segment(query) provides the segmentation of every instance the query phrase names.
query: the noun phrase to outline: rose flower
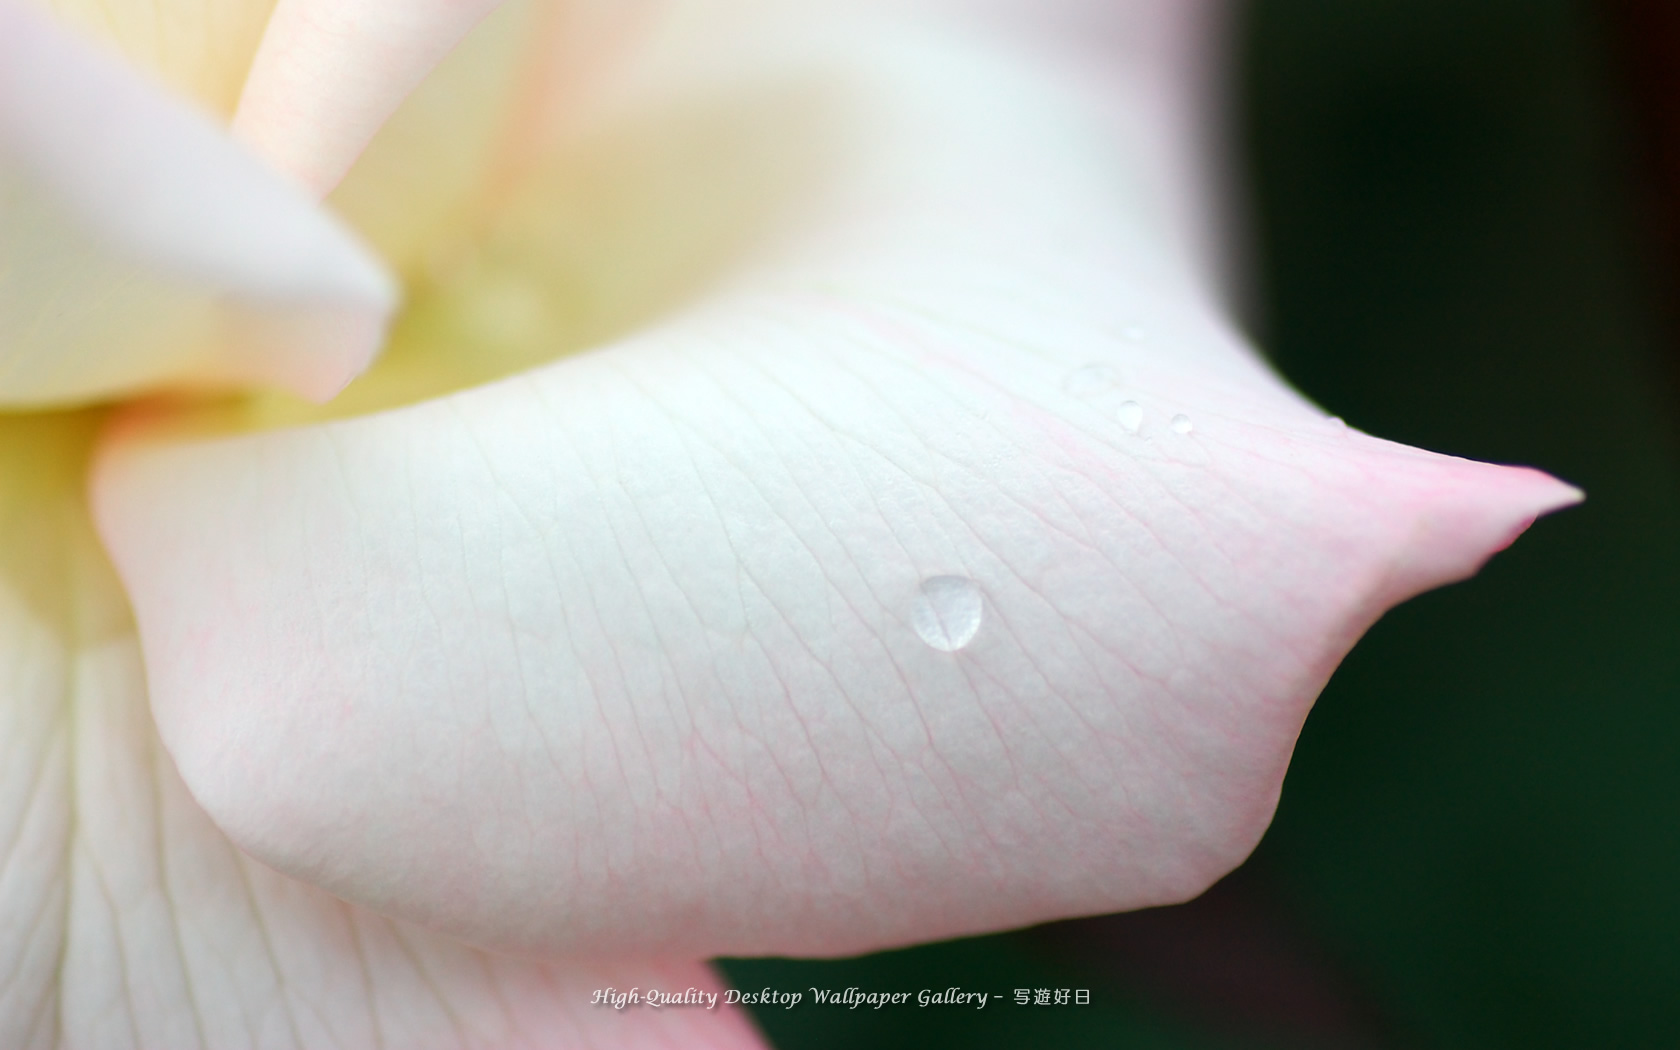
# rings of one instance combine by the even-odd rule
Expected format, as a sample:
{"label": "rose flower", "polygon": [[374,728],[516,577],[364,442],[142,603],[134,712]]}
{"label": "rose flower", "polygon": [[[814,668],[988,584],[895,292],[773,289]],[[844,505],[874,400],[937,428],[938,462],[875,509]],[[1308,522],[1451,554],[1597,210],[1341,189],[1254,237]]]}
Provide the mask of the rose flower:
{"label": "rose flower", "polygon": [[1302,719],[1342,655],[1387,607],[1461,577],[1577,492],[1544,474],[1402,448],[1339,424],[1279,381],[1228,318],[1209,128],[1214,11],[1174,0],[879,4],[721,0],[648,4],[434,0],[0,0],[0,1046],[23,1048],[738,1046],[758,1039],[738,1008],[617,1011],[590,1003],[599,988],[717,989],[702,959],[719,954],[839,954],[1190,898],[1244,859],[1268,824]]}

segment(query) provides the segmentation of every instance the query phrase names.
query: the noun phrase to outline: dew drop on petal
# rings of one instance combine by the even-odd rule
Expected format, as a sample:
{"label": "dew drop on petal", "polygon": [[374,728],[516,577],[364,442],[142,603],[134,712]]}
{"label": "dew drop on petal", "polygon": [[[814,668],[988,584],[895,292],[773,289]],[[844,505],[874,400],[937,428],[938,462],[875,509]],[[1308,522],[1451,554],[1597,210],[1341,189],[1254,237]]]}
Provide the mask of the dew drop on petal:
{"label": "dew drop on petal", "polygon": [[1135,401],[1125,401],[1119,405],[1116,411],[1116,417],[1121,425],[1128,431],[1132,433],[1137,433],[1142,425],[1144,415],[1142,406]]}
{"label": "dew drop on petal", "polygon": [[1344,430],[1347,426],[1346,422],[1339,416],[1329,416],[1326,421],[1333,426]]}
{"label": "dew drop on petal", "polygon": [[1192,420],[1185,414],[1180,413],[1173,416],[1169,424],[1172,431],[1182,435],[1191,433],[1194,428]]}
{"label": "dew drop on petal", "polygon": [[1082,366],[1069,373],[1063,383],[1064,389],[1071,395],[1081,398],[1090,398],[1098,396],[1117,387],[1120,382],[1119,371],[1112,366],[1104,363],[1094,362]]}
{"label": "dew drop on petal", "polygon": [[967,646],[975,636],[980,626],[983,613],[983,602],[979,587],[970,578],[951,575],[938,575],[923,580],[911,616],[911,623],[921,640],[935,650],[952,652]]}

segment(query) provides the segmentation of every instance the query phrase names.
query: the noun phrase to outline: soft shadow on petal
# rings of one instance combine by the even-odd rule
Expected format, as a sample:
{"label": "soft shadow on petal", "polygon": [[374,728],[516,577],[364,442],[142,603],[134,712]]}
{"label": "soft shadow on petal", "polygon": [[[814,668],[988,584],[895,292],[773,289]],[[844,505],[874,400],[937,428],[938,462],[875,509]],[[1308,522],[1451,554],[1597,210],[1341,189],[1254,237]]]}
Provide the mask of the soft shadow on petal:
{"label": "soft shadow on petal", "polygon": [[452,1050],[599,1046],[752,1047],[760,1044],[744,1017],[730,1008],[614,1011],[590,1002],[599,987],[719,988],[718,980],[703,964],[677,961],[535,965],[492,956],[366,912],[265,868],[237,851],[193,803],[157,738],[145,701],[140,651],[123,597],[87,522],[80,484],[93,416],[0,417],[0,814],[0,1045],[12,1050],[125,1047],[213,1050],[232,1047]]}
{"label": "soft shadow on petal", "polygon": [[1210,303],[1200,262],[1161,203],[1176,158],[1110,98],[1093,103],[1045,72],[956,38],[832,23],[697,59],[698,76],[751,85],[756,61],[803,69],[829,85],[791,145],[825,157],[799,211],[696,303],[596,352],[433,401],[311,427],[228,434],[228,416],[131,413],[104,440],[92,489],[100,531],[135,602],[160,734],[194,795],[240,847],[351,900],[486,944],[530,952],[833,953],[1185,899],[1244,858],[1268,823],[1301,721],[1342,654],[1384,609],[1423,589],[1465,577],[1539,516],[1579,497],[1547,475],[1408,450],[1335,424],[1276,379]]}
{"label": "soft shadow on petal", "polygon": [[0,1],[0,408],[76,404],[152,389],[277,384],[310,398],[327,398],[363,369],[379,347],[396,292],[385,271],[346,230],[303,194],[235,145],[211,120],[32,11]]}

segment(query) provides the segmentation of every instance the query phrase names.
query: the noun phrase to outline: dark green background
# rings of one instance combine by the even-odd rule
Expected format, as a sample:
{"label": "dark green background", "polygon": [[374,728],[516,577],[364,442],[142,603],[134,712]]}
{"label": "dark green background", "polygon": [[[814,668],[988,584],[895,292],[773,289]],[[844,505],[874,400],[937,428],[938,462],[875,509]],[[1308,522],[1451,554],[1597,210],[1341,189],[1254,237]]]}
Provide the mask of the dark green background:
{"label": "dark green background", "polygon": [[1305,727],[1274,826],[1250,865],[1199,905],[837,962],[734,961],[725,968],[742,987],[1090,987],[1092,1007],[840,1012],[807,1007],[756,1015],[776,1046],[1179,1047],[1346,1046],[1497,1047],[1680,1046],[1680,418],[1674,338],[1608,32],[1596,7],[1550,0],[1262,0],[1246,9],[1241,78],[1263,300],[1262,340],[1288,378],[1316,401],[1374,434],[1454,454],[1540,466],[1586,489],[1585,505],[1543,521],[1471,583],[1424,595],[1379,622],[1337,673]]}

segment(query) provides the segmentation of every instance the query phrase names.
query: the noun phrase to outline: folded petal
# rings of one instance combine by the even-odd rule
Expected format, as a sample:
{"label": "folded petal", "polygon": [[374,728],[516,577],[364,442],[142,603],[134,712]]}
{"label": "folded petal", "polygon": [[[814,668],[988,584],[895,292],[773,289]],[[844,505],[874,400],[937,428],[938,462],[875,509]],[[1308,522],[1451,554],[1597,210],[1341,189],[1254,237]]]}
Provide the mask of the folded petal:
{"label": "folded petal", "polygon": [[254,61],[234,119],[234,133],[280,168],[321,194],[334,187],[378,129],[419,82],[500,0],[278,0]]}
{"label": "folded petal", "polygon": [[1272,376],[1214,306],[1182,223],[1165,212],[1185,158],[1117,99],[1095,99],[1056,73],[956,35],[823,23],[759,27],[674,68],[663,97],[685,114],[709,96],[725,114],[713,156],[752,157],[759,141],[798,158],[774,214],[704,299],[605,347],[471,391],[318,426],[230,434],[225,418],[133,414],[105,438],[93,487],[98,526],[134,601],[160,734],[191,792],[238,845],[278,868],[377,910],[512,950],[829,953],[1184,899],[1242,860],[1267,825],[1301,720],[1344,652],[1389,605],[1465,575],[1576,491],[1538,472],[1468,462],[1389,444],[1331,421]]}
{"label": "folded petal", "polygon": [[82,403],[151,389],[275,384],[315,399],[329,397],[365,367],[381,344],[396,290],[381,266],[348,232],[304,194],[248,155],[208,118],[33,11],[0,0],[0,408]]}
{"label": "folded petal", "polygon": [[123,598],[88,524],[79,483],[94,420],[87,417],[0,418],[0,1045],[12,1050],[61,1047],[208,1050],[233,1047],[366,1050],[382,1047],[420,1048],[749,1047],[760,1045],[748,1022],[730,1007],[615,1010],[590,1004],[597,988],[718,989],[718,980],[703,964],[679,961],[538,964],[498,958],[361,910],[255,863],[230,845],[192,801],[157,739],[146,706],[140,652]]}

